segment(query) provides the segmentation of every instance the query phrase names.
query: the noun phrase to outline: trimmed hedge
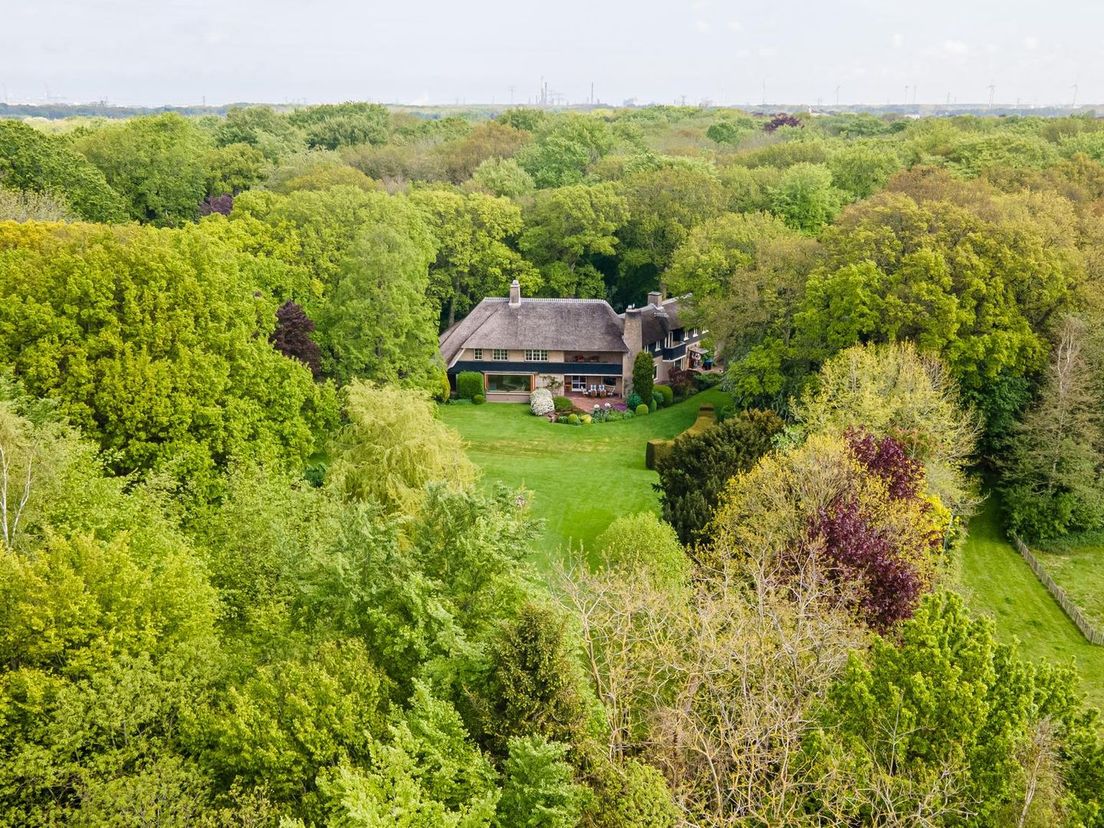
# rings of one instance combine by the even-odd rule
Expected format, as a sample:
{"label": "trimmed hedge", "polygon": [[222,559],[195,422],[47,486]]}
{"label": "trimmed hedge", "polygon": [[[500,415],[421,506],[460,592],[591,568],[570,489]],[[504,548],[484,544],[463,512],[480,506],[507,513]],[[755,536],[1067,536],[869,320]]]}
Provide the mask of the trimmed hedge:
{"label": "trimmed hedge", "polygon": [[641,403],[635,407],[635,415],[640,416],[647,415],[650,409],[647,403]]}
{"label": "trimmed hedge", "polygon": [[[654,439],[648,441],[646,445],[646,468],[654,470],[659,459],[669,456],[673,448],[674,439]],[[714,426],[717,422],[715,407],[711,404],[700,406],[698,415],[694,423],[681,434],[697,435],[702,433]]]}
{"label": "trimmed hedge", "polygon": [[484,392],[484,383],[483,376],[480,372],[467,371],[457,374],[456,381],[457,393],[460,398],[465,399],[473,399],[477,395],[482,395]]}
{"label": "trimmed hedge", "polygon": [[665,407],[670,406],[674,400],[674,390],[668,385],[658,384],[653,386],[653,400],[658,396],[662,400],[661,404]]}
{"label": "trimmed hedge", "polygon": [[485,395],[481,394],[475,394],[472,398],[472,402],[477,405],[483,404],[485,401]]}

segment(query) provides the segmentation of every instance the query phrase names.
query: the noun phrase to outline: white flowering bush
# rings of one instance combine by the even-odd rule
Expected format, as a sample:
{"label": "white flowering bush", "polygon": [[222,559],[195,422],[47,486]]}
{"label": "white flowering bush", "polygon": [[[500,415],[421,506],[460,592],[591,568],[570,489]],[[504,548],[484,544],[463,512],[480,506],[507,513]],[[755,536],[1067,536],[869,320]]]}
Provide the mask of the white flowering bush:
{"label": "white flowering bush", "polygon": [[546,416],[554,411],[553,395],[549,389],[545,388],[538,388],[531,392],[530,399],[530,407],[532,415],[541,416]]}

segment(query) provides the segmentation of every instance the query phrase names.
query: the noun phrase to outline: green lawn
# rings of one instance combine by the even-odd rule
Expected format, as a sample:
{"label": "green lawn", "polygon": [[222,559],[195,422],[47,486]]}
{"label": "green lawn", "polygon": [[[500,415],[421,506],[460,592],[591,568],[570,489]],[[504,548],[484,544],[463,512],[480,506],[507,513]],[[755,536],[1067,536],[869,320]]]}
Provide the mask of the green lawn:
{"label": "green lawn", "polygon": [[1104,547],[1097,536],[1090,541],[1074,539],[1045,547],[1033,547],[1033,551],[1052,577],[1097,627],[1104,627]]}
{"label": "green lawn", "polygon": [[998,637],[1008,642],[1018,639],[1022,653],[1033,660],[1046,658],[1055,663],[1073,664],[1078,670],[1084,690],[1091,704],[1104,708],[1104,647],[1091,645],[1087,642],[1004,537],[999,526],[998,503],[991,497],[970,524],[970,534],[963,551],[960,577],[966,598],[975,611],[986,613],[995,619]]}
{"label": "green lawn", "polygon": [[503,482],[511,486],[523,486],[534,492],[533,513],[546,522],[542,546],[544,561],[554,560],[568,545],[590,544],[617,516],[658,509],[657,496],[651,485],[659,478],[645,467],[645,447],[647,439],[674,437],[695,420],[700,405],[709,403],[719,408],[730,401],[728,395],[714,388],[656,413],[624,421],[580,426],[557,425],[530,414],[527,404],[446,405],[440,409],[443,421],[460,432],[468,445],[468,454],[483,470],[485,483]]}

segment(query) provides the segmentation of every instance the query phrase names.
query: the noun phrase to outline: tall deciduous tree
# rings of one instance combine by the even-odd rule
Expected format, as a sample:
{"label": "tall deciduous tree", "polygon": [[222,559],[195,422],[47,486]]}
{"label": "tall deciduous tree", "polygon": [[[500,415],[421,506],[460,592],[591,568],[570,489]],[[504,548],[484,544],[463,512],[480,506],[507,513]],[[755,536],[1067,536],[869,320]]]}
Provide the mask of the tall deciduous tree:
{"label": "tall deciduous tree", "polygon": [[323,426],[332,393],[312,382],[308,370],[276,353],[267,342],[274,320],[275,304],[255,295],[251,278],[254,262],[236,246],[223,221],[176,230],[80,225],[0,224],[0,348],[0,355],[33,394],[56,398],[69,418],[112,453],[113,469],[125,473],[163,468],[203,498],[215,472],[233,458],[252,457],[297,465],[315,450],[316,430]]}
{"label": "tall deciduous tree", "polygon": [[924,464],[927,488],[958,516],[967,515],[974,501],[964,472],[974,456],[979,430],[976,414],[963,407],[959,389],[940,359],[919,353],[911,343],[902,344],[854,346],[832,357],[822,366],[815,385],[807,389],[793,407],[798,433],[842,433],[857,426],[879,437],[892,437],[904,446],[910,457]]}
{"label": "tall deciduous tree", "polygon": [[805,280],[822,255],[819,243],[786,226],[780,219],[763,213],[738,214],[729,212],[694,228],[676,251],[663,279],[672,294],[693,294],[687,301],[690,316],[716,345],[721,357],[738,366],[745,358],[758,369],[754,373],[742,371],[733,375],[736,389],[750,399],[777,400],[791,390],[788,380],[782,373],[768,371],[765,364],[756,360],[756,355],[777,351],[789,353],[794,313],[800,301]]}
{"label": "tall deciduous tree", "polygon": [[1101,428],[1102,402],[1097,393],[1093,368],[1085,357],[1085,323],[1068,316],[1062,323],[1038,402],[1025,416],[1011,438],[1009,456],[1003,467],[1005,501],[1013,528],[1033,538],[1047,538],[1104,525],[1104,484],[1100,481],[1104,465],[1104,433]]}
{"label": "tall deciduous tree", "polygon": [[428,189],[415,192],[410,200],[425,217],[436,242],[437,255],[430,267],[429,293],[441,306],[441,326],[446,329],[486,296],[505,296],[511,282],[518,278],[525,293],[536,293],[541,280],[535,269],[508,244],[522,229],[521,210],[506,198],[495,198],[479,193],[465,195],[451,190]]}
{"label": "tall deciduous tree", "polygon": [[288,299],[276,312],[276,326],[269,338],[275,348],[286,356],[298,360],[307,366],[316,380],[321,376],[321,351],[311,335],[315,330],[315,324],[297,304]]}
{"label": "tall deciduous tree", "polygon": [[[1040,762],[1048,764],[1055,780],[1067,773],[1080,778],[1085,760],[1078,746],[1085,723],[1072,698],[1069,675],[1049,667],[1032,667],[1019,660],[1008,646],[997,644],[989,621],[970,619],[960,597],[943,592],[927,598],[914,619],[901,626],[898,641],[876,639],[867,657],[854,654],[808,742],[812,776],[819,781],[808,799],[816,810],[835,822],[895,825],[945,825],[968,813],[977,825],[1029,825],[1060,824],[1065,809],[1071,807],[1077,819],[1100,806],[1100,793],[1076,783],[1065,791],[1060,781],[1048,789],[1036,787]],[[1046,750],[1027,765],[1026,748],[1042,723],[1069,740],[1070,751]]]}
{"label": "tall deciduous tree", "polygon": [[435,308],[426,298],[429,285],[428,266],[434,254],[428,235],[410,236],[410,223],[381,221],[364,227],[347,254],[320,315],[320,335],[326,372],[344,383],[354,378],[426,387],[440,376]]}
{"label": "tall deciduous tree", "polygon": [[535,141],[519,152],[517,158],[522,167],[532,176],[537,186],[542,188],[561,187],[582,182],[588,166],[609,152],[613,144],[613,138],[606,123],[596,118],[576,115],[550,120],[545,128],[540,130]]}
{"label": "tall deciduous tree", "polygon": [[525,215],[526,227],[520,239],[521,250],[529,259],[540,267],[545,280],[544,290],[547,295],[567,297],[589,297],[604,296],[605,290],[601,275],[592,263],[595,257],[613,255],[618,244],[616,233],[628,216],[626,203],[613,184],[590,186],[580,184],[539,192]]}
{"label": "tall deciduous tree", "polygon": [[173,112],[161,115],[140,117],[118,124],[101,127],[77,140],[74,146],[103,173],[109,184],[127,200],[130,218],[165,226],[176,226],[196,218],[199,203],[207,193],[207,154],[210,148],[209,138],[191,121]]}
{"label": "tall deciduous tree", "polygon": [[355,381],[345,388],[345,412],[348,422],[337,440],[335,459],[328,482],[345,497],[377,504],[394,513],[412,514],[423,500],[429,482],[446,482],[458,488],[475,479],[475,468],[464,453],[460,436],[436,419],[433,405],[422,392]]}
{"label": "tall deciduous tree", "polygon": [[620,242],[619,283],[611,293],[614,303],[621,306],[640,302],[646,293],[657,286],[675,251],[694,227],[719,214],[723,209],[724,195],[718,175],[712,166],[704,163],[669,162],[655,168],[638,170],[627,175],[621,183],[628,210],[628,220],[618,232]]}
{"label": "tall deciduous tree", "polygon": [[59,137],[48,135],[17,121],[6,119],[0,123],[0,185],[7,189],[61,199],[81,218],[89,221],[114,222],[125,220],[128,210],[123,197],[109,185],[102,172]]}
{"label": "tall deciduous tree", "polygon": [[798,163],[784,170],[769,194],[771,211],[778,214],[790,227],[809,234],[815,234],[825,225],[831,222],[839,211],[843,201],[842,195],[833,185],[831,172],[822,164]]}

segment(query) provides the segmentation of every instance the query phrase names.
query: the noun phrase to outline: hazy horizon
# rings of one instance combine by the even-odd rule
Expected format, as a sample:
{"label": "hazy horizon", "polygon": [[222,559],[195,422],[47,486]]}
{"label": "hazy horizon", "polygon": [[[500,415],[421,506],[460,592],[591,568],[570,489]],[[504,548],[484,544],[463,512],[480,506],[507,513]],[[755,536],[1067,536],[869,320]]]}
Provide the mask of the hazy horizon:
{"label": "hazy horizon", "polygon": [[153,7],[133,0],[4,2],[5,25],[0,31],[0,99],[12,103],[108,101],[118,105],[216,105],[244,101],[276,103],[364,100],[417,105],[529,103],[539,99],[542,78],[563,103],[580,104],[591,99],[617,106],[632,98],[638,103],[781,104],[899,105],[984,104],[1058,106],[1104,103],[1104,7],[1085,0],[1043,6],[1021,0],[964,4],[933,0],[917,15],[916,4],[854,0],[812,7],[790,0],[771,5],[703,0],[673,4],[611,2],[599,5],[569,0],[554,6],[486,0],[464,6],[419,0],[399,6],[332,0],[307,5],[286,0],[171,0]]}

